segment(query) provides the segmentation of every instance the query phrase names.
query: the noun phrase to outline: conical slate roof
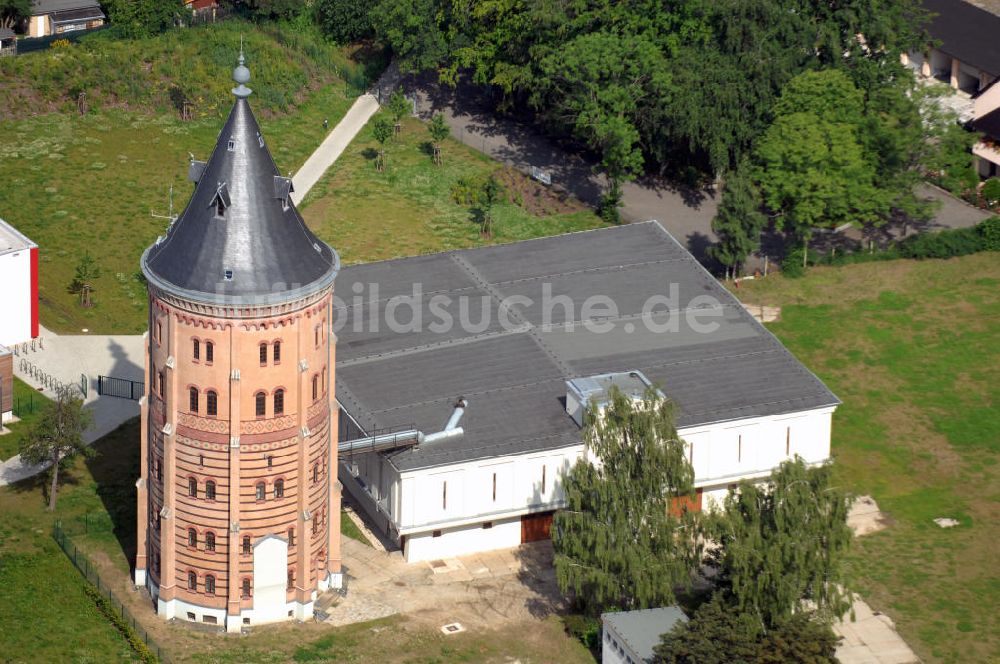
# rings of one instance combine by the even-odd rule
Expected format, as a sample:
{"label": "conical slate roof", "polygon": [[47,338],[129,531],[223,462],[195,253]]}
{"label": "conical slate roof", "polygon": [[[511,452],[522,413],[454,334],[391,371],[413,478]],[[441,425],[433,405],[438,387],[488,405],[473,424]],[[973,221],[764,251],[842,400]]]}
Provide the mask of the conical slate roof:
{"label": "conical slate roof", "polygon": [[330,285],[339,269],[339,257],[332,248],[315,236],[308,228],[289,197],[291,182],[279,173],[247,101],[249,73],[241,61],[233,77],[240,85],[233,91],[237,98],[208,163],[192,162],[190,176],[197,184],[187,207],[162,238],[144,253],[141,268],[150,282],[170,292],[196,301],[229,304],[267,304],[291,300]]}

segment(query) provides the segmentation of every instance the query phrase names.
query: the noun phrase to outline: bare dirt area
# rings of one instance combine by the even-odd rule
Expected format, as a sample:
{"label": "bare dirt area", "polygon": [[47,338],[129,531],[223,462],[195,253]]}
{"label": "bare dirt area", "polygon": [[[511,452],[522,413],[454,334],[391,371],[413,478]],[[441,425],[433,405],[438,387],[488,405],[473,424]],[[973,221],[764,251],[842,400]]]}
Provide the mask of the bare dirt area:
{"label": "bare dirt area", "polygon": [[589,209],[584,204],[564,190],[547,186],[530,178],[514,168],[508,166],[498,171],[498,179],[508,193],[511,202],[519,205],[532,215],[543,216],[583,211]]}

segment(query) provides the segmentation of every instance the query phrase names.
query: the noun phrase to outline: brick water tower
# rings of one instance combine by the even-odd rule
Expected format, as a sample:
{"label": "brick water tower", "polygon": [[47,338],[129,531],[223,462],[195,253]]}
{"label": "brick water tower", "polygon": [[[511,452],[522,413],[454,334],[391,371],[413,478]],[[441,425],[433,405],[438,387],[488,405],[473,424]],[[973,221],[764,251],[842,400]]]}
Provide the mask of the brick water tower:
{"label": "brick water tower", "polygon": [[235,73],[234,105],[208,162],[191,162],[189,176],[196,188],[185,210],[142,256],[141,268],[148,281],[149,311],[146,363],[147,395],[141,403],[141,476],[138,482],[138,532],[135,584],[147,587],[162,617],[222,625],[234,632],[247,625],[311,617],[317,593],[340,585],[340,487],[336,480],[337,456],[334,399],[334,339],[330,332],[333,285],[340,265],[337,253],[309,230],[291,200],[292,182],[279,173],[248,102],[250,74],[241,57]]}

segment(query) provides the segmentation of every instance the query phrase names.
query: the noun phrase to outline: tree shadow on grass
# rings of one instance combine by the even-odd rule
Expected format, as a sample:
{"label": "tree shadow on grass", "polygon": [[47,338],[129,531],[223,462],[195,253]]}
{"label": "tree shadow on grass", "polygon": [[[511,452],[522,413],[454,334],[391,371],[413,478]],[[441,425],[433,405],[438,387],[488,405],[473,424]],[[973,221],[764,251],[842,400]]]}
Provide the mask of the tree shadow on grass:
{"label": "tree shadow on grass", "polygon": [[377,159],[378,155],[378,151],[376,149],[368,147],[361,151],[361,155],[367,160],[371,161]]}
{"label": "tree shadow on grass", "polygon": [[87,467],[96,482],[96,491],[110,519],[113,532],[130,566],[130,570],[134,569],[136,550],[136,480],[140,474],[140,418],[132,418],[93,444],[96,455],[86,460]]}

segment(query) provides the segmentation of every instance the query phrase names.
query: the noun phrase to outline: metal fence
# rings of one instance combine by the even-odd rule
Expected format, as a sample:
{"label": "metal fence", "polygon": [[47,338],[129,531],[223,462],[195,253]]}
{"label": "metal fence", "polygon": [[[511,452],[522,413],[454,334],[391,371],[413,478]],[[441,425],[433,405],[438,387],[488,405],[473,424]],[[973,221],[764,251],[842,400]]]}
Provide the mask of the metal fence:
{"label": "metal fence", "polygon": [[110,396],[135,400],[139,400],[144,396],[145,390],[145,386],[144,382],[108,376],[98,376],[98,394],[102,396]]}
{"label": "metal fence", "polygon": [[83,37],[108,29],[110,26],[106,24],[103,26],[87,30],[73,31],[50,35],[44,37],[28,38],[18,39],[17,54],[21,55],[32,52],[48,49],[53,41],[62,40],[66,40],[72,43],[76,43]]}
{"label": "metal fence", "polygon": [[61,522],[57,522],[53,529],[53,537],[63,551],[90,584],[94,586],[103,599],[107,601],[109,608],[120,616],[126,630],[131,630],[134,634],[125,634],[127,638],[134,636],[137,641],[143,643],[158,660],[166,664],[171,664],[172,660],[168,654],[145,630],[111,588],[109,584],[101,578],[96,569],[83,552],[79,550],[63,529]]}

